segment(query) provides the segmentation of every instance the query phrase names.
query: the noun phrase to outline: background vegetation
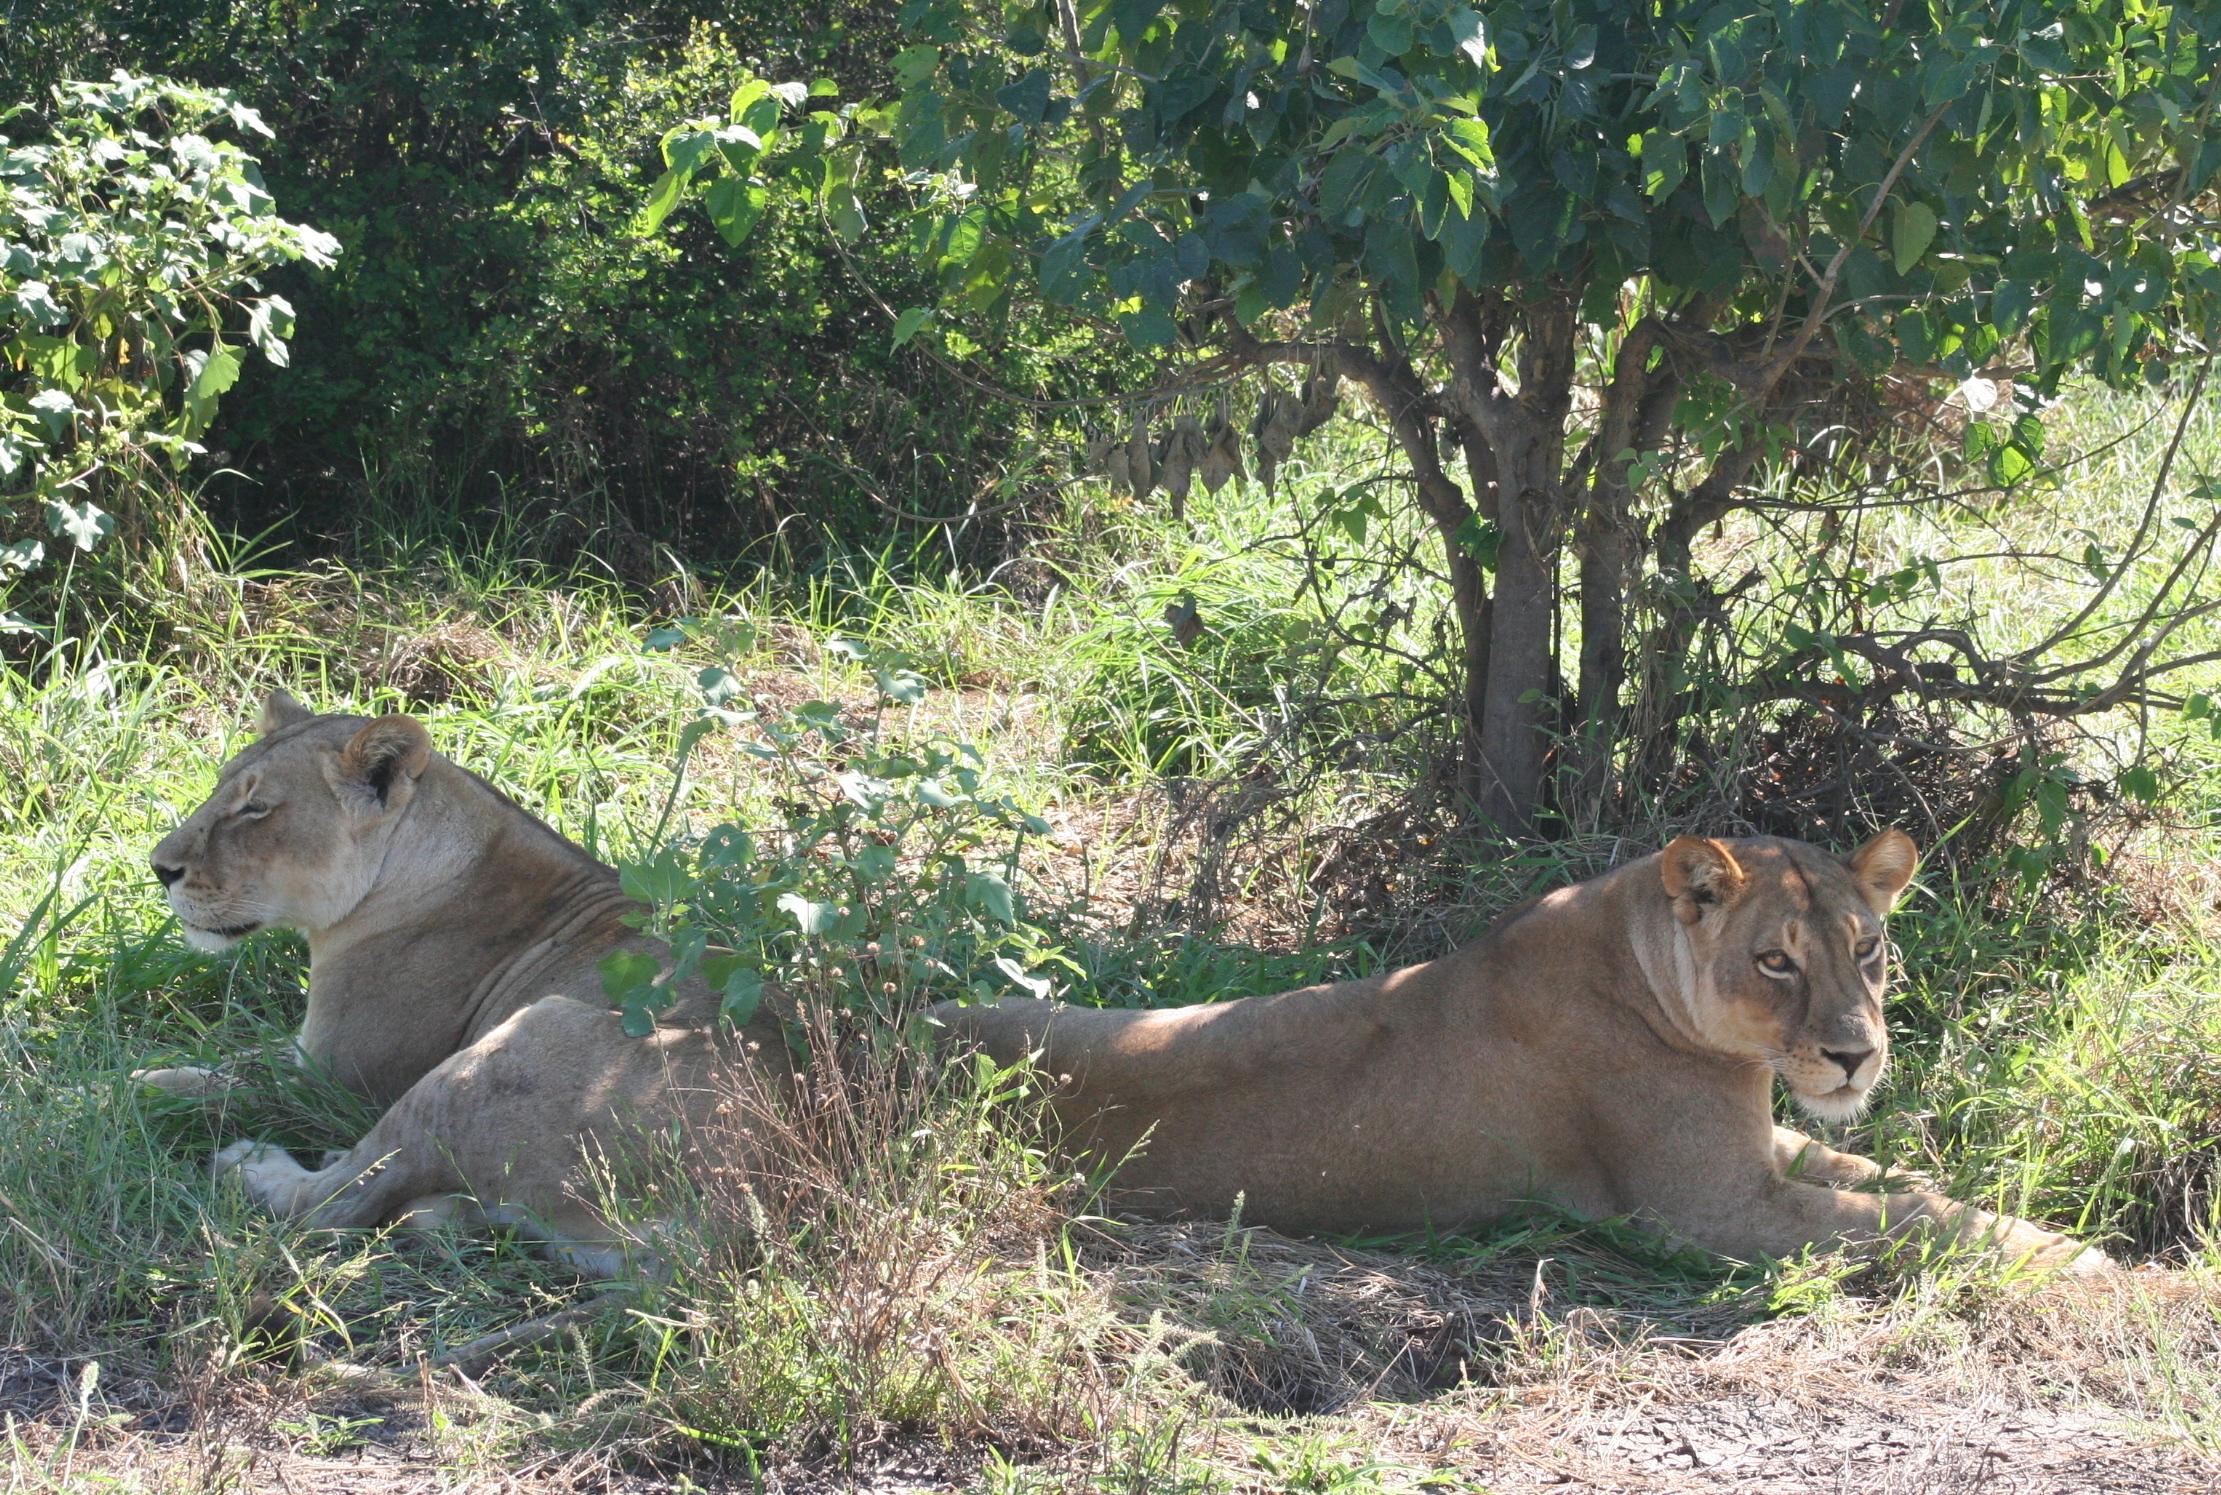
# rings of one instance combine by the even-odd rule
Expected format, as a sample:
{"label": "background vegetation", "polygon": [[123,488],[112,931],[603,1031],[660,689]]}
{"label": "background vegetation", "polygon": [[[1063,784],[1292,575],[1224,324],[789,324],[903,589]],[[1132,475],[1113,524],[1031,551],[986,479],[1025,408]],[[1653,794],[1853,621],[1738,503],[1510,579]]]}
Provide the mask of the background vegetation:
{"label": "background vegetation", "polygon": [[[331,234],[331,264],[266,255],[173,334],[173,363],[60,364],[21,337],[120,346],[89,275],[65,322],[30,324],[24,264],[6,263],[9,428],[43,434],[32,399],[66,372],[90,409],[143,371],[135,426],[199,442],[197,457],[112,468],[98,508],[145,518],[83,550],[24,474],[2,475],[21,621],[0,651],[0,1385],[15,1485],[221,1487],[322,1460],[408,1460],[553,1484],[889,1472],[985,1489],[1518,1488],[1524,1470],[1626,1479],[1625,1428],[1662,1406],[1727,1440],[1746,1401],[1810,1446],[1886,1420],[1854,1385],[1882,1366],[1944,1417],[2009,1406],[2058,1453],[2124,1427],[2107,1479],[2213,1457],[2220,1359],[2213,1233],[2221,1139],[2211,584],[2221,426],[2193,368],[2139,389],[1985,376],[1971,363],[1878,419],[1888,484],[1778,466],[1683,534],[1686,589],[1650,580],[1626,599],[1654,627],[1691,617],[1666,746],[1583,798],[1581,554],[1552,553],[1544,837],[1507,840],[1471,799],[1454,553],[1480,564],[1491,538],[1404,502],[1413,450],[1391,407],[1350,396],[1299,447],[1254,373],[1191,389],[1119,321],[996,290],[944,217],[957,176],[890,154],[935,67],[883,6],[105,5],[26,0],[0,32],[0,135],[51,145],[71,128],[49,85],[125,67],[231,91],[273,134],[199,115],[210,138],[259,158],[255,221]],[[1681,830],[1783,832],[1843,846],[1896,822],[1930,854],[1898,922],[1897,1067],[1876,1112],[1839,1140],[2093,1239],[2144,1270],[2085,1296],[2039,1295],[1967,1260],[1724,1262],[1675,1254],[1618,1225],[1541,1217],[1470,1239],[1322,1243],[1101,1222],[1037,1149],[1019,1078],[958,1068],[913,1080],[867,1042],[823,1109],[771,1117],[807,1162],[775,1209],[698,1178],[704,1225],[671,1276],[603,1302],[511,1242],[302,1237],[204,1183],[211,1147],[250,1130],[311,1152],[359,1134],[360,1108],[276,1060],[298,1011],[303,951],[284,935],[214,958],[186,951],[143,872],[146,849],[202,795],[268,686],[327,710],[419,712],[439,745],[654,891],[673,838],[747,828],[754,874],[838,918],[832,875],[790,841],[851,834],[854,813],[818,804],[828,733],[885,732],[970,773],[960,814],[931,816],[897,773],[880,808],[966,860],[963,878],[873,883],[870,932],[921,930],[939,963],[896,992],[1050,984],[1066,999],[1128,1005],[1224,1000],[1439,954],[1532,890],[1601,870]],[[2076,658],[2182,662],[2160,689],[2048,714],[1953,697],[1936,659],[1876,660],[1863,645],[1957,628],[2009,663],[2069,638]],[[139,1094],[132,1067],[222,1061],[256,1083],[242,1110],[211,1117]],[[849,995],[835,949],[867,930],[739,928],[790,981]],[[419,1360],[581,1300],[569,1335],[419,1382]],[[1184,416],[1236,431],[1240,481],[1160,483]],[[1720,453],[1692,439],[1631,512],[1660,520]],[[1565,419],[1595,420],[1611,347],[1576,358]],[[1055,38],[1055,7],[983,34],[988,52]],[[219,347],[242,353],[217,408],[187,409]],[[1122,20],[1079,49],[1115,78]],[[1291,301],[1221,329],[1260,335]]]}

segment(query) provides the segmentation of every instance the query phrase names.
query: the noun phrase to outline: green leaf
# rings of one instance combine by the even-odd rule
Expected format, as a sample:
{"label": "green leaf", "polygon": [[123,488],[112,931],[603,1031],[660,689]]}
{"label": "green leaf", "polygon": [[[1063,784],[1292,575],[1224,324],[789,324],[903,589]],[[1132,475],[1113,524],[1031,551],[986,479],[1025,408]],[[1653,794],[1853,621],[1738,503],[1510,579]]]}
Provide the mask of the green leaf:
{"label": "green leaf", "polygon": [[766,987],[761,974],[753,969],[742,967],[733,970],[724,982],[715,984],[721,992],[721,1013],[736,1027],[746,1026],[756,1016]]}
{"label": "green leaf", "polygon": [[92,552],[115,528],[115,518],[88,501],[76,504],[58,500],[48,500],[49,518],[54,533],[69,538],[80,552]]}
{"label": "green leaf", "polygon": [[805,102],[807,95],[802,85],[795,83],[779,83],[771,86],[766,97],[753,103],[741,113],[741,126],[754,130],[768,146],[778,126],[784,108],[795,108]]}
{"label": "green leaf", "polygon": [[1367,37],[1390,58],[1396,58],[1411,50],[1415,39],[1415,26],[1409,13],[1390,15],[1377,8],[1367,25]]}
{"label": "green leaf", "polygon": [[1051,994],[1053,983],[1049,978],[1032,975],[1016,962],[1006,957],[996,957],[993,964],[1001,973],[1036,999],[1045,999]]}
{"label": "green leaf", "polygon": [[293,308],[283,297],[269,296],[255,304],[250,314],[249,338],[270,363],[279,368],[289,365],[289,352],[286,340],[294,335],[295,321]]}
{"label": "green leaf", "polygon": [[1444,173],[1444,180],[1450,202],[1454,205],[1460,218],[1470,218],[1473,209],[1474,195],[1472,181],[1464,171],[1452,170]]}
{"label": "green leaf", "polygon": [[675,848],[664,848],[646,862],[627,864],[620,869],[620,888],[628,897],[654,905],[668,905],[685,899],[693,890],[693,879]]}
{"label": "green leaf", "polygon": [[705,871],[729,871],[749,865],[755,858],[755,844],[753,838],[745,831],[729,824],[716,827],[703,839],[698,858],[698,866]]}
{"label": "green leaf", "polygon": [[892,60],[892,68],[898,88],[908,92],[932,76],[938,68],[941,54],[939,48],[929,45],[911,46],[898,52]]}
{"label": "green leaf", "polygon": [[2120,773],[2118,781],[2121,792],[2125,795],[2148,804],[2156,801],[2160,794],[2160,781],[2152,768],[2142,764],[2137,764]]}
{"label": "green leaf", "polygon": [[604,993],[613,1005],[622,1005],[634,999],[640,988],[650,985],[661,970],[660,962],[645,953],[620,948],[612,951],[596,964]]}
{"label": "green leaf", "polygon": [[653,233],[660,228],[679,201],[689,177],[674,170],[665,170],[652,186],[643,212],[642,225],[644,233]]}
{"label": "green leaf", "polygon": [[1488,69],[1487,39],[1483,18],[1479,12],[1465,7],[1458,7],[1451,11],[1446,22],[1454,45],[1476,68]]}
{"label": "green leaf", "polygon": [[718,142],[712,129],[682,126],[667,133],[662,143],[662,155],[668,167],[683,178],[689,177],[701,168],[710,157],[717,152]]}
{"label": "green leaf", "polygon": [[712,183],[704,193],[704,207],[713,224],[730,247],[739,247],[763,218],[769,200],[769,190],[764,184],[732,176],[724,176]]}
{"label": "green leaf", "polygon": [[69,312],[52,297],[50,285],[44,281],[28,280],[16,287],[12,293],[12,300],[16,311],[33,326],[44,327],[60,325],[69,321]]}
{"label": "green leaf", "polygon": [[891,347],[900,348],[919,332],[936,315],[932,308],[914,307],[903,311],[895,325]]}
{"label": "green leaf", "polygon": [[769,94],[770,82],[759,77],[749,77],[738,86],[730,97],[727,112],[729,120],[738,121],[743,120],[752,105]]}
{"label": "green leaf", "polygon": [[[1172,345],[1178,338],[1177,326],[1168,314],[1155,308],[1144,307],[1136,311],[1119,314],[1117,320],[1129,343],[1136,349],[1144,351]],[[1262,292],[1253,285],[1243,290],[1256,294],[1261,309],[1265,307]]]}
{"label": "green leaf", "polygon": [[916,705],[923,701],[930,687],[923,677],[906,669],[883,668],[875,670],[875,682],[882,695],[901,704]]}
{"label": "green leaf", "polygon": [[1047,70],[1037,67],[1030,70],[1017,81],[997,91],[995,95],[996,102],[1021,122],[1029,126],[1041,125],[1047,111],[1050,98],[1050,82]]}
{"label": "green leaf", "polygon": [[697,683],[707,705],[713,708],[722,708],[729,701],[743,692],[746,684],[737,674],[720,666],[710,666],[697,673]]}
{"label": "green leaf", "polygon": [[666,652],[685,642],[688,636],[684,628],[656,627],[649,631],[643,644],[644,652]]}
{"label": "green leaf", "polygon": [[840,920],[840,909],[836,903],[814,901],[801,894],[791,892],[780,895],[776,906],[795,920],[798,930],[807,937],[831,932]]}
{"label": "green leaf", "polygon": [[1935,211],[1925,203],[1909,201],[1896,210],[1892,239],[1892,252],[1895,269],[1899,275],[1905,275],[1918,263],[1936,237],[1939,224]]}
{"label": "green leaf", "polygon": [[241,370],[241,361],[235,353],[227,349],[218,348],[210,353],[201,364],[185,395],[187,404],[203,407],[212,407],[216,399],[235,385]]}
{"label": "green leaf", "polygon": [[966,875],[966,897],[968,902],[1004,924],[1015,922],[1012,890],[1001,874],[993,871],[976,871]]}
{"label": "green leaf", "polygon": [[1484,520],[1477,514],[1468,514],[1455,534],[1458,543],[1476,562],[1485,573],[1493,574],[1497,568],[1502,540],[1502,531],[1495,523]]}

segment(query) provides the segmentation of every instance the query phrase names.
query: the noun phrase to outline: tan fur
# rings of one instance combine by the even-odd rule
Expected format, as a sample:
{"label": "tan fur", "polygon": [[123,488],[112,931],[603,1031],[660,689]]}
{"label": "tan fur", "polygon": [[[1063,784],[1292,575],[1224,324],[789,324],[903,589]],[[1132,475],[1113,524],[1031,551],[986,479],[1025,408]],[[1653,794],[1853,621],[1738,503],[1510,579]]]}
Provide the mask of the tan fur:
{"label": "tan fur", "polygon": [[1883,918],[1913,874],[1917,855],[1908,837],[1889,830],[1844,861],[1801,841],[1678,839],[1659,853],[1534,901],[1477,942],[1439,961],[1362,981],[1176,1010],[1097,1011],[1026,1000],[935,1008],[935,1018],[1003,1063],[1034,1053],[1062,1085],[1056,1104],[1076,1153],[1120,1164],[1113,1197],[1122,1207],[1165,1214],[1229,1215],[1291,1233],[1450,1230],[1484,1224],[1540,1200],[1592,1216],[1632,1215],[1671,1235],[1740,1259],[1936,1230],[2048,1266],[2102,1267],[2102,1254],[2025,1222],[1991,1215],[1920,1188],[1875,1189],[1881,1170],[1772,1122],[1772,1086],[1778,1074],[1805,1110],[1838,1121],[1861,1110],[1886,1061]]}
{"label": "tan fur", "polygon": [[[467,771],[434,753],[422,726],[409,717],[316,716],[280,691],[264,704],[261,739],[224,765],[212,796],[154,850],[152,862],[191,941],[218,949],[264,927],[289,926],[307,933],[311,957],[307,1011],[296,1043],[302,1058],[388,1110],[357,1147],[311,1172],[274,1147],[238,1142],[217,1155],[218,1176],[236,1172],[257,1202],[320,1226],[502,1222],[524,1226],[589,1273],[610,1274],[653,1233],[605,1219],[589,1163],[644,1167],[657,1138],[696,1128],[710,1103],[715,1073],[745,1048],[781,1083],[787,1050],[775,1019],[764,1013],[737,1036],[719,1026],[712,994],[687,986],[649,1039],[626,1038],[603,993],[596,963],[617,947],[668,957],[666,947],[618,922],[638,907],[619,890],[616,875]],[[217,1086],[203,1070],[161,1070],[140,1077],[179,1094],[206,1095]]]}

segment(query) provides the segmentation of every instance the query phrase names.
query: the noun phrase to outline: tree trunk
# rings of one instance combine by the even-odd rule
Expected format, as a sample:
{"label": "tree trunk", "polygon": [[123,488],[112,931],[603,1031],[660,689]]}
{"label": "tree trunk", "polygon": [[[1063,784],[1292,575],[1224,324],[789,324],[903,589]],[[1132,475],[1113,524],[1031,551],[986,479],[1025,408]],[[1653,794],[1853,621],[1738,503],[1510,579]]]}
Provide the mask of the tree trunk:
{"label": "tree trunk", "polygon": [[[1574,364],[1575,301],[1568,297],[1518,309],[1482,303],[1463,292],[1442,317],[1445,345],[1456,373],[1452,393],[1460,414],[1482,436],[1492,461],[1500,541],[1482,718],[1479,811],[1496,829],[1516,839],[1534,834],[1544,805],[1557,560],[1564,522],[1561,467]],[[1510,394],[1496,373],[1496,358],[1514,314],[1520,328],[1518,393]]]}
{"label": "tree trunk", "polygon": [[1538,533],[1547,537],[1553,505],[1531,486],[1505,496],[1480,739],[1481,754],[1479,808],[1489,823],[1510,837],[1533,835],[1541,807],[1547,740],[1544,729],[1553,617],[1554,553],[1535,544]]}
{"label": "tree trunk", "polygon": [[1461,796],[1477,800],[1484,785],[1480,726],[1484,722],[1494,623],[1494,602],[1489,594],[1485,574],[1460,539],[1445,536],[1444,545],[1452,584],[1453,604],[1461,637],[1460,690],[1462,718],[1456,781]]}
{"label": "tree trunk", "polygon": [[1650,638],[1642,672],[1642,695],[1635,717],[1637,741],[1630,777],[1641,783],[1655,782],[1665,773],[1675,754],[1674,734],[1686,716],[1690,699],[1688,660],[1701,621],[1698,582],[1693,573],[1693,540],[1698,532],[1737,506],[1733,493],[1756,464],[1761,450],[1756,443],[1722,452],[1704,481],[1680,496],[1652,534],[1657,572],[1668,600]]}
{"label": "tree trunk", "polygon": [[1622,694],[1627,672],[1628,597],[1636,579],[1642,551],[1632,511],[1632,459],[1660,447],[1681,394],[1682,382],[1669,363],[1653,371],[1648,366],[1663,330],[1655,319],[1645,316],[1628,329],[1618,348],[1592,450],[1592,474],[1576,540],[1580,561],[1581,619],[1577,718],[1580,724],[1577,798],[1592,811],[1601,809],[1609,794],[1612,767],[1624,720]]}

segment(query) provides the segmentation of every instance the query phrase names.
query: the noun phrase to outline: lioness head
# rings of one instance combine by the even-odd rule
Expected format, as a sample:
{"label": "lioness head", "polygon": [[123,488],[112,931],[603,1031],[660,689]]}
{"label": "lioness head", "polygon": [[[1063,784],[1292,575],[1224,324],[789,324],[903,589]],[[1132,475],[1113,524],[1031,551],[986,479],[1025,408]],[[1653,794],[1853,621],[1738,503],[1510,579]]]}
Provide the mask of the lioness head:
{"label": "lioness head", "polygon": [[1765,837],[1729,842],[1686,836],[1669,843],[1660,857],[1660,873],[1678,928],[1676,965],[1686,1021],[1707,1046],[1772,1066],[1807,1112],[1829,1121],[1848,1119],[1863,1108],[1886,1063],[1888,1042],[1881,1009],[1888,962],[1883,920],[1915,871],[1917,850],[1905,834],[1888,829],[1844,861],[1808,844]]}
{"label": "lioness head", "polygon": [[388,838],[432,756],[424,727],[407,715],[378,718],[315,715],[281,690],[266,698],[258,724],[259,740],[224,764],[213,794],[153,850],[151,866],[193,947],[217,951],[258,930],[283,925],[313,932],[338,922],[363,899],[376,879]]}

